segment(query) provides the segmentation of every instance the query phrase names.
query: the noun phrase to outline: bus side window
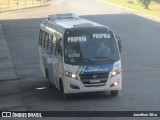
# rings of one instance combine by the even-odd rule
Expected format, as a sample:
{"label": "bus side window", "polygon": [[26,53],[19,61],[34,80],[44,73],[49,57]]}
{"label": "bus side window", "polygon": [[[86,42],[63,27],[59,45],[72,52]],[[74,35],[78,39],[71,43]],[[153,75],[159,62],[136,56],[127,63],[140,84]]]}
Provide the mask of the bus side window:
{"label": "bus side window", "polygon": [[52,38],[52,51],[55,55],[56,51],[56,35],[53,35]]}
{"label": "bus side window", "polygon": [[49,39],[48,46],[48,50],[51,54],[52,52],[52,40],[53,38],[52,37],[54,36],[50,35],[49,34]]}
{"label": "bus side window", "polygon": [[41,38],[41,46],[44,47],[45,39],[45,32],[43,31],[41,31],[41,35],[42,33]]}
{"label": "bus side window", "polygon": [[47,32],[45,35],[45,39],[44,46],[46,49],[47,51],[48,49],[49,36]]}

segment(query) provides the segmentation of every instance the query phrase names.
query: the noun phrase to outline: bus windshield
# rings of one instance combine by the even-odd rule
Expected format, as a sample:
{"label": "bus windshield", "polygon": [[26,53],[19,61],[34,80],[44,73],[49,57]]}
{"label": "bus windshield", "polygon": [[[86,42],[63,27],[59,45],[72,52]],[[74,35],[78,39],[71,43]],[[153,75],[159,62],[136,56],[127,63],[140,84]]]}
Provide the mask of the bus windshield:
{"label": "bus windshield", "polygon": [[80,65],[97,64],[104,64],[113,63],[119,60],[119,56],[118,49],[116,43],[115,38],[112,32],[110,30],[109,32],[105,31],[102,32],[86,32],[83,34],[79,32],[76,34],[71,33],[66,36],[64,42],[64,59],[65,63],[73,65]]}

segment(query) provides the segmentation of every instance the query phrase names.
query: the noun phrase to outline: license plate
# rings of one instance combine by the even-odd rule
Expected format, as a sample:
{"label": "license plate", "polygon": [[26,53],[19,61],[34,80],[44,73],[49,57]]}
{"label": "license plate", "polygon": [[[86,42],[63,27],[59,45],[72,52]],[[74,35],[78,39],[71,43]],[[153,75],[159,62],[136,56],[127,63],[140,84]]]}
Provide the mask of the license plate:
{"label": "license plate", "polygon": [[98,79],[94,79],[96,80],[90,80],[90,83],[99,83],[101,81]]}

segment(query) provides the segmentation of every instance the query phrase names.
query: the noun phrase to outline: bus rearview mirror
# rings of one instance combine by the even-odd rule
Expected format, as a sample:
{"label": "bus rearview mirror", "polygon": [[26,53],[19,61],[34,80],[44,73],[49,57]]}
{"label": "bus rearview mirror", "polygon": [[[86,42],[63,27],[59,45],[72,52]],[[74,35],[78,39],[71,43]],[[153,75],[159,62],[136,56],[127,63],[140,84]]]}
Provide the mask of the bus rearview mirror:
{"label": "bus rearview mirror", "polygon": [[116,39],[118,44],[119,50],[121,53],[122,45],[121,40],[119,36],[116,35]]}

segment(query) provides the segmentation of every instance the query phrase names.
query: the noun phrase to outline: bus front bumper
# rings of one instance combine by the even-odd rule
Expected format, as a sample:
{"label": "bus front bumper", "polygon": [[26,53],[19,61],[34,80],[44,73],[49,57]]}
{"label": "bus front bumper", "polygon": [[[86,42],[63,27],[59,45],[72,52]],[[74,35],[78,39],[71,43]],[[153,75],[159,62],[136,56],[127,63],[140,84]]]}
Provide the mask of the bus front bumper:
{"label": "bus front bumper", "polygon": [[[122,87],[121,74],[120,74],[116,76],[107,80],[107,81],[104,85],[96,84],[92,84],[91,86],[87,86],[83,84],[81,80],[73,79],[69,77],[65,76],[64,80],[63,78],[64,93],[77,93],[92,92],[97,92],[106,91],[117,90],[121,90]],[[117,85],[114,83],[118,83]]]}

